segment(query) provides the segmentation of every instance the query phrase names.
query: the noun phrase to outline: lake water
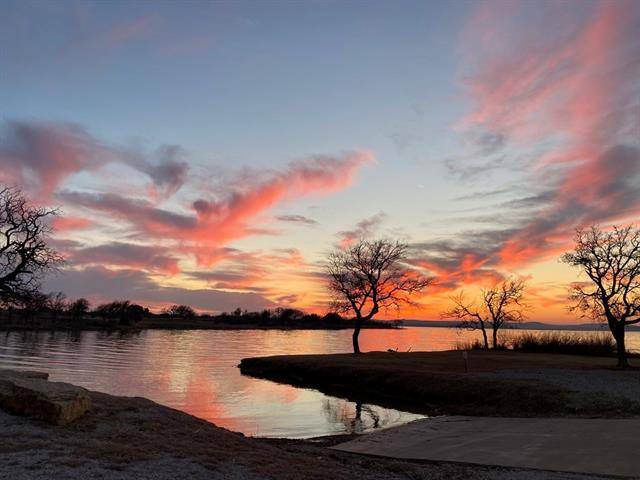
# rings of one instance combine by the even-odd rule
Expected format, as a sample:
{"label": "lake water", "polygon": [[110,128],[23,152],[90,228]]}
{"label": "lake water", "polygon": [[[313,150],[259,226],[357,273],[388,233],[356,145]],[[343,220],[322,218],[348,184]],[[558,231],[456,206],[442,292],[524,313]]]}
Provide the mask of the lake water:
{"label": "lake water", "polygon": [[[0,368],[31,369],[49,372],[51,380],[68,382],[115,395],[147,397],[161,404],[181,410],[226,428],[254,436],[302,438],[325,435],[366,431],[408,422],[421,416],[370,405],[360,405],[313,390],[297,388],[241,375],[237,366],[242,358],[283,354],[350,352],[351,346],[351,331],[336,331],[313,330],[300,331],[258,330],[225,331],[219,330],[180,331],[168,330],[147,330],[135,333],[79,332],[0,332]],[[401,351],[431,351],[452,349],[458,342],[479,338],[479,332],[462,332],[456,329],[411,327],[397,330],[364,330],[361,334],[361,347],[363,351],[394,349]],[[629,333],[628,340],[630,349],[637,350],[640,345],[640,332]]]}

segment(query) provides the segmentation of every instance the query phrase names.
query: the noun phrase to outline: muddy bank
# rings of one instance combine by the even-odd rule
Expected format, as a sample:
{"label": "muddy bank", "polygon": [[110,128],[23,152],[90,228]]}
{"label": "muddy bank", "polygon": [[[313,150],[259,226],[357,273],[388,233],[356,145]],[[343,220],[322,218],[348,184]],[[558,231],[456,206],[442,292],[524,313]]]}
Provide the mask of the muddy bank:
{"label": "muddy bank", "polygon": [[[620,395],[625,389],[624,385],[634,386],[639,380],[638,371],[622,372],[612,370],[614,360],[606,358],[545,354],[533,354],[505,351],[493,352],[475,351],[469,353],[467,366],[460,351],[418,352],[406,353],[374,352],[358,355],[349,354],[280,356],[243,359],[239,367],[243,374],[308,388],[315,388],[330,395],[346,397],[351,400],[378,404],[388,407],[432,415],[447,414],[483,416],[563,416],[567,415],[617,417],[640,414],[640,402]],[[569,379],[589,370],[600,374],[588,376],[600,385],[606,385],[608,376],[615,376],[615,384],[623,386],[612,391],[576,388],[577,383],[554,381],[545,372],[556,373],[560,372]]]}

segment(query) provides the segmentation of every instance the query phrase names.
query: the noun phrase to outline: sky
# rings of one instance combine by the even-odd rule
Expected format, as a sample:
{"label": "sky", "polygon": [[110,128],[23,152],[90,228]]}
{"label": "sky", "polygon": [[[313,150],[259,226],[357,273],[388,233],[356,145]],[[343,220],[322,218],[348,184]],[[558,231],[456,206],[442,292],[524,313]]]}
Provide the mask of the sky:
{"label": "sky", "polygon": [[184,302],[203,312],[289,307],[323,313],[329,304],[322,264],[328,252],[361,238],[389,237],[409,244],[408,266],[438,280],[415,299],[419,305],[383,313],[388,318],[437,319],[448,308],[451,296],[463,290],[468,297],[506,277],[526,278],[529,319],[564,323],[584,321],[568,311],[567,286],[582,277],[558,259],[570,247],[576,227],[637,222],[640,206],[640,3],[632,1],[476,1],[138,2],[4,1],[0,5],[0,183],[20,187],[34,203],[60,208],[51,243],[66,256],[66,266],[46,280],[45,288],[100,302],[123,297],[156,308]]}

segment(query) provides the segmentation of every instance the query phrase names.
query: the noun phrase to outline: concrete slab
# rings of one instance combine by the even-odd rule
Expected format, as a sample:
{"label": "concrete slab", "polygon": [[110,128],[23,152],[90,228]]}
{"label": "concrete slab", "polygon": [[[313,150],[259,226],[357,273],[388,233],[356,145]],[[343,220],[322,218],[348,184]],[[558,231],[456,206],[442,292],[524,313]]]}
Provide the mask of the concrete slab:
{"label": "concrete slab", "polygon": [[361,436],[354,440],[334,446],[335,450],[394,458],[457,462],[603,475],[614,475],[640,478],[640,458],[637,441],[640,430],[640,419],[511,418],[454,416],[420,420],[404,425]]}

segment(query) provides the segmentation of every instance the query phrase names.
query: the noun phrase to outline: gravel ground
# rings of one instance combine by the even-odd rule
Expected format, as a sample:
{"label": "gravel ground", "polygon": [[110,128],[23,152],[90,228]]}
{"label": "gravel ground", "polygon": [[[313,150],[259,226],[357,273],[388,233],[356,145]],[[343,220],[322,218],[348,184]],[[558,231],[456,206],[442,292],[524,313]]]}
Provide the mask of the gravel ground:
{"label": "gravel ground", "polygon": [[64,457],[52,460],[49,453],[41,451],[27,451],[23,452],[0,455],[3,467],[0,473],[0,480],[40,480],[77,478],[78,479],[109,479],[174,480],[178,478],[221,480],[263,480],[267,477],[253,475],[247,469],[238,467],[232,464],[226,466],[224,470],[214,471],[208,469],[194,461],[176,458],[164,458],[132,463],[124,467],[116,468],[95,461],[79,462],[77,460]]}
{"label": "gravel ground", "polygon": [[560,369],[550,369],[504,370],[470,374],[474,378],[493,379],[528,380],[541,382],[566,388],[574,393],[573,401],[577,404],[593,400],[595,394],[596,398],[608,396],[617,398],[623,403],[632,402],[637,403],[640,399],[640,370],[628,370],[598,369],[590,370]]}
{"label": "gravel ground", "polygon": [[91,412],[68,427],[54,427],[41,422],[0,412],[0,479],[97,479],[114,480],[121,479],[164,480],[185,478],[199,480],[327,479],[332,480],[361,478],[374,480],[433,479],[591,480],[598,477],[526,470],[508,469],[444,463],[424,463],[375,458],[331,450],[325,447],[336,439],[318,442],[283,440],[264,440],[247,438],[181,412],[158,405],[146,399],[117,397],[91,392],[93,407]]}

